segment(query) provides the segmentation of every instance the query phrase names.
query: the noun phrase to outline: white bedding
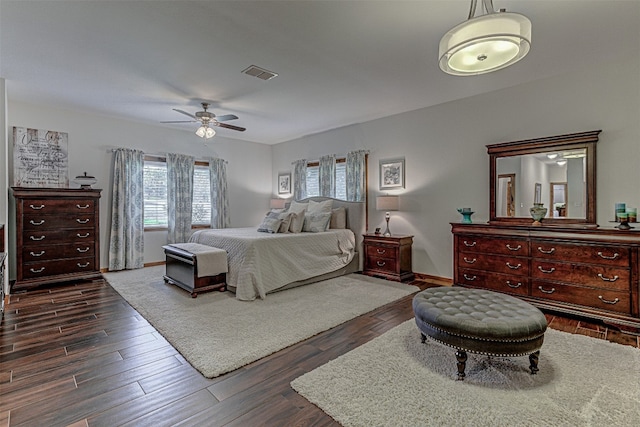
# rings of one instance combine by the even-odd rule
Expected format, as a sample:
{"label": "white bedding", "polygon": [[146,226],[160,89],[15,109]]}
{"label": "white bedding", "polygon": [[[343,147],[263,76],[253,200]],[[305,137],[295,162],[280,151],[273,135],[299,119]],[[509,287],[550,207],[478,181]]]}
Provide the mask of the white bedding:
{"label": "white bedding", "polygon": [[236,287],[236,298],[242,300],[253,300],[259,297],[264,299],[267,292],[277,289],[291,283],[338,270],[350,263],[355,254],[355,235],[350,229],[331,229],[325,232],[315,233],[278,233],[274,234],[259,232],[253,227],[206,230],[199,230],[192,235],[190,241],[227,250],[228,267],[227,284]]}

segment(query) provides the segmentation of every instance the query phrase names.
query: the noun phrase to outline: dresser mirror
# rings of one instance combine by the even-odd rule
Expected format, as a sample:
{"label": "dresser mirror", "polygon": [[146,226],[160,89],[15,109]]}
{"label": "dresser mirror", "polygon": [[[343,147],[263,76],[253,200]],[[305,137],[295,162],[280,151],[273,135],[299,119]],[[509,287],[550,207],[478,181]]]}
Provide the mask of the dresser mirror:
{"label": "dresser mirror", "polygon": [[518,141],[487,145],[490,162],[490,223],[531,224],[532,220],[529,209],[536,203],[540,203],[547,208],[547,213],[542,221],[542,225],[564,225],[573,224],[585,226],[596,227],[596,201],[595,188],[596,176],[595,165],[598,136],[601,130]]}

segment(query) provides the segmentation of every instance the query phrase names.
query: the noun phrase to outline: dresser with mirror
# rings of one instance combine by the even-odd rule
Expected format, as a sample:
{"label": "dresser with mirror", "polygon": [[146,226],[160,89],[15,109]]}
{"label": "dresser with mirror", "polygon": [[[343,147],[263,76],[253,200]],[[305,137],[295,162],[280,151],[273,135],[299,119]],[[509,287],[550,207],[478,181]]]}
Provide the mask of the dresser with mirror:
{"label": "dresser with mirror", "polygon": [[[598,320],[632,333],[640,334],[640,311],[639,302],[640,280],[639,262],[640,244],[640,225],[625,231],[606,221],[602,227],[596,221],[596,148],[600,130],[488,145],[490,168],[490,221],[483,224],[452,223],[454,242],[454,285],[488,289],[517,296],[541,308]],[[548,209],[539,225],[535,225],[529,211],[535,202]]]}

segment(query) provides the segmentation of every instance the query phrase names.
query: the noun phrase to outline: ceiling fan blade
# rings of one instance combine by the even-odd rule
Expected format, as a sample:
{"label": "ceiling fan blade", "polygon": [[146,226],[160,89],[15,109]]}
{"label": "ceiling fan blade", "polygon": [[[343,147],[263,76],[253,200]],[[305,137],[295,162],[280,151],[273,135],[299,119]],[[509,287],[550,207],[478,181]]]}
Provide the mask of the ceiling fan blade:
{"label": "ceiling fan blade", "polygon": [[215,126],[217,126],[230,129],[232,130],[241,131],[241,132],[246,130],[246,128],[235,126],[223,123],[214,123]]}
{"label": "ceiling fan blade", "polygon": [[239,119],[238,118],[238,117],[232,114],[228,114],[226,115],[218,116],[214,117],[220,122]]}
{"label": "ceiling fan blade", "polygon": [[175,111],[188,116],[194,119],[195,120],[197,120],[197,118],[193,115],[189,113],[179,109],[172,109]]}
{"label": "ceiling fan blade", "polygon": [[197,120],[189,120],[185,121],[162,121],[159,123],[190,123],[197,122]]}

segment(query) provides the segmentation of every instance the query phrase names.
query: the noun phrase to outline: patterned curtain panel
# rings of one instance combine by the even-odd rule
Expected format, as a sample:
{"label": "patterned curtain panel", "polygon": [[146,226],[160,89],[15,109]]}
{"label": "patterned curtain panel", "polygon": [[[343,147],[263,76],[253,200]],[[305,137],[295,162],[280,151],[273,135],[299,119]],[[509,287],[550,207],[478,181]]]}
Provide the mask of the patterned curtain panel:
{"label": "patterned curtain panel", "polygon": [[109,246],[109,270],[135,269],[144,267],[144,201],[143,182],[144,155],[142,151],[127,149],[116,149],[114,153],[113,187],[112,192],[112,213]]}
{"label": "patterned curtain panel", "polygon": [[294,200],[301,200],[306,198],[306,177],[307,159],[302,159],[296,161],[292,163],[294,171],[293,181],[294,185]]}
{"label": "patterned curtain panel", "polygon": [[231,222],[230,220],[229,205],[227,190],[227,184],[226,161],[218,158],[211,158],[209,161],[211,199],[211,228],[226,228],[230,226]]}
{"label": "patterned curtain panel", "polygon": [[167,166],[167,197],[168,219],[168,231],[167,240],[169,244],[174,243],[182,243],[187,242],[191,234],[192,216],[193,185],[194,157],[187,155],[168,153],[166,158]]}
{"label": "patterned curtain panel", "polygon": [[327,197],[335,197],[336,175],[336,155],[326,155],[319,158],[319,178],[320,196]]}
{"label": "patterned curtain panel", "polygon": [[347,200],[350,201],[363,202],[366,198],[366,190],[365,186],[366,180],[366,166],[368,151],[366,150],[357,150],[359,151],[348,152],[346,160],[346,190]]}

